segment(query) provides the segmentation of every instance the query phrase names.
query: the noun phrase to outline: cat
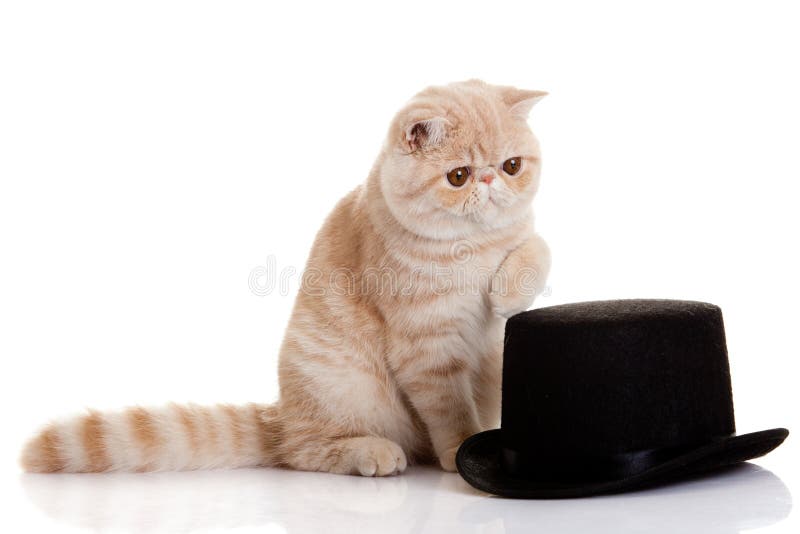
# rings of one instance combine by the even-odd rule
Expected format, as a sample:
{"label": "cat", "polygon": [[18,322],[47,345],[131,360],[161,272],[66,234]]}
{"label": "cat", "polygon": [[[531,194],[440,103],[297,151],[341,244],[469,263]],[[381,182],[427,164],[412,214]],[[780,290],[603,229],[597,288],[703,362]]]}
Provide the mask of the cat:
{"label": "cat", "polygon": [[541,162],[539,145],[527,122],[529,111],[546,93],[472,80],[427,88],[416,95],[393,118],[384,145],[366,181],[339,201],[315,239],[278,358],[280,394],[277,404],[199,406],[174,404],[158,409],[132,408],[116,413],[92,412],[46,426],[25,445],[20,463],[29,472],[159,471],[226,467],[267,466],[367,476],[385,476],[403,472],[409,463],[438,463],[445,471],[454,471],[456,449],[466,437],[499,424],[504,321],[529,307],[542,290],[550,267],[549,247],[533,230],[532,200],[538,188]]}

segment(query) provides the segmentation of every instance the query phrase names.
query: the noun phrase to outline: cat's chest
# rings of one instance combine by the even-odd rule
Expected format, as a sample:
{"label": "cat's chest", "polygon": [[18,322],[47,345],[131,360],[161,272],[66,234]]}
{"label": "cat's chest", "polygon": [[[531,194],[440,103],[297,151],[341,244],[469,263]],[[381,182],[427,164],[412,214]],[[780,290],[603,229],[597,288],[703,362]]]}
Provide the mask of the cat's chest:
{"label": "cat's chest", "polygon": [[429,259],[424,258],[404,257],[388,263],[389,269],[393,272],[407,294],[432,295],[446,296],[452,292],[467,294],[484,291],[488,291],[492,278],[507,254],[505,250],[487,250],[477,253],[466,244],[462,250],[455,244],[453,249],[446,254]]}
{"label": "cat's chest", "polygon": [[393,289],[380,295],[379,305],[390,328],[406,331],[410,334],[417,332],[426,332],[431,329],[456,329],[463,324],[480,325],[491,318],[487,300],[493,277],[507,254],[505,250],[491,250],[478,252],[466,248],[462,251],[455,250],[452,257],[445,261],[438,260],[416,261],[412,258],[403,258],[391,268]]}

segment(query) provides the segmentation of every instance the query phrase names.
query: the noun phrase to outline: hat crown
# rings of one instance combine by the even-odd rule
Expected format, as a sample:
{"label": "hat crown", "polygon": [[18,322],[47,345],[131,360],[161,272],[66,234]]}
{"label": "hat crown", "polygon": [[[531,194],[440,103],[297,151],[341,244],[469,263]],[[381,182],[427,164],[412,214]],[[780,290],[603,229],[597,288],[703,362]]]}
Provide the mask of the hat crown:
{"label": "hat crown", "polygon": [[721,310],[712,304],[690,301],[637,299],[577,303],[537,309],[519,314],[507,321],[504,357],[502,405],[502,440],[505,448],[534,454],[596,456],[691,445],[733,433],[735,429],[729,368]]}

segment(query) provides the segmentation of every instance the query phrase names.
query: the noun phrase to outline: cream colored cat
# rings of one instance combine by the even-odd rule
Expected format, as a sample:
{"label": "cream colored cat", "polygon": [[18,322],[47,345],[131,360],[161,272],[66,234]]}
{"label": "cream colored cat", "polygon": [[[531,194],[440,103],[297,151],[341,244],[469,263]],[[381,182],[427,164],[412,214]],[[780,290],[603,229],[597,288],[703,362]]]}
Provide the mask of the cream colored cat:
{"label": "cream colored cat", "polygon": [[48,426],[25,446],[21,462],[26,470],[38,472],[144,471],[252,466],[281,466],[295,469],[378,476],[402,472],[409,462],[437,461],[446,470],[455,470],[455,451],[467,436],[498,425],[504,319],[529,307],[543,285],[550,265],[547,245],[534,233],[531,203],[538,186],[540,159],[539,145],[527,124],[528,111],[545,93],[470,81],[426,89],[414,97],[394,118],[382,150],[366,181],[338,203],[316,238],[280,353],[280,399],[272,405],[198,407],[173,405],[155,410],[134,408],[118,413],[91,413]]}

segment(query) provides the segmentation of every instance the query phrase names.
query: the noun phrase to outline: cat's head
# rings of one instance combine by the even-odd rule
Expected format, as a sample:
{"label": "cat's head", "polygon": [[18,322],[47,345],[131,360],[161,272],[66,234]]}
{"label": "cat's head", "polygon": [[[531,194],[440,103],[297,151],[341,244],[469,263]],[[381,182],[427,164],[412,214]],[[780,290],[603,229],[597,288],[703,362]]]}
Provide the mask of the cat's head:
{"label": "cat's head", "polygon": [[527,124],[528,111],[547,93],[492,85],[475,79],[439,87],[430,87],[416,95],[395,117],[390,128],[379,173],[381,189],[391,212],[400,223],[417,234],[440,239],[461,238],[507,226],[527,216],[539,182],[540,166],[539,144]]}

